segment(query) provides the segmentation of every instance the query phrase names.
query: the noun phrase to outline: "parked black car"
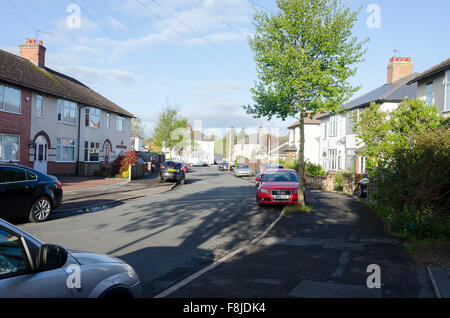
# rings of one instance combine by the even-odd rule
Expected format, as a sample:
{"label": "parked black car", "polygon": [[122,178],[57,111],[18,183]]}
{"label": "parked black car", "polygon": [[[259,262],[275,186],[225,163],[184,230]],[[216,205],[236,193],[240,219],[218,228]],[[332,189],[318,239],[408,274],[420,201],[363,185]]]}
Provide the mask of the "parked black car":
{"label": "parked black car", "polygon": [[168,180],[175,180],[181,184],[184,184],[185,180],[185,172],[183,168],[183,163],[177,161],[167,160],[169,161],[165,161],[160,170],[160,182],[164,182]]}
{"label": "parked black car", "polygon": [[44,174],[28,167],[15,164],[0,164],[0,218],[23,217],[28,217],[29,221],[34,222],[41,222],[46,221],[53,209],[61,205],[63,193],[62,186],[56,177]]}

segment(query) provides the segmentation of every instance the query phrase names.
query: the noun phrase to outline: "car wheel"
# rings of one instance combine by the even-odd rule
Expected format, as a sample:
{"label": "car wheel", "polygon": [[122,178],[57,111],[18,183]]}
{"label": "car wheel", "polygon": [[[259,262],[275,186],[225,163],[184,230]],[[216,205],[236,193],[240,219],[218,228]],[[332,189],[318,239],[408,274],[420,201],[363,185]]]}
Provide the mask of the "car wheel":
{"label": "car wheel", "polygon": [[29,217],[29,221],[34,223],[39,222],[43,222],[47,220],[52,210],[52,204],[50,200],[46,197],[39,197],[33,204],[30,210]]}

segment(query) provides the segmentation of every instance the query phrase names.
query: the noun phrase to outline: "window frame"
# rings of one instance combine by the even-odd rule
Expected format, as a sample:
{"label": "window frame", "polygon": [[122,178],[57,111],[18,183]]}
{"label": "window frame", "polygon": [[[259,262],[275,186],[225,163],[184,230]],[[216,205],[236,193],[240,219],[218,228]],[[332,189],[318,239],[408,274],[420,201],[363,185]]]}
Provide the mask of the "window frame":
{"label": "window frame", "polygon": [[[99,129],[102,127],[101,122],[101,109],[96,107],[88,106],[86,106],[85,109],[85,127],[93,128],[95,129]],[[92,118],[98,118],[98,127],[92,124]]]}
{"label": "window frame", "polygon": [[[84,162],[100,162],[100,143],[86,140],[84,143]],[[93,149],[97,149],[98,151],[98,160],[91,160],[91,150]],[[91,144],[98,145],[98,148],[94,147],[95,148],[91,147]],[[87,151],[87,161],[86,158],[86,149]],[[86,147],[86,143],[88,143],[88,147]]]}
{"label": "window frame", "polygon": [[[57,122],[72,125],[77,125],[77,117],[78,104],[75,102],[65,99],[58,99],[57,102]],[[65,115],[64,117],[66,106],[67,104],[68,106],[69,114],[69,118],[71,118],[70,115],[71,109],[73,105],[74,107],[74,122],[69,121],[65,121]],[[58,118],[61,117],[61,119]]]}
{"label": "window frame", "polygon": [[338,156],[337,149],[328,149],[328,170],[335,171],[337,171],[337,164]]}
{"label": "window frame", "polygon": [[[16,162],[20,162],[20,155],[21,151],[20,147],[21,141],[20,135],[9,134],[5,133],[0,133],[0,162],[11,162],[9,161]],[[18,137],[18,159],[13,160],[11,159],[6,159],[2,158],[2,154],[4,150],[4,144],[5,136],[13,136]]]}
{"label": "window frame", "polygon": [[[44,118],[43,111],[43,99],[44,101],[43,95],[36,94],[36,105],[35,103],[36,116],[38,118]],[[40,108],[38,108],[38,106],[40,103]]]}
{"label": "window frame", "polygon": [[0,230],[2,230],[17,238],[20,242],[20,246],[23,250],[27,265],[27,269],[19,272],[13,272],[6,274],[0,274],[0,281],[4,279],[7,279],[13,277],[30,274],[34,271],[34,266],[30,252],[27,244],[24,237],[21,235],[17,233],[13,232],[9,229],[4,227],[5,226],[0,225]]}
{"label": "window frame", "polygon": [[338,115],[334,115],[330,117],[329,135],[329,137],[336,137],[338,133]]}
{"label": "window frame", "polygon": [[[22,113],[22,89],[17,88],[9,85],[1,84],[0,85],[0,111],[3,112],[12,114],[16,114],[21,115]],[[6,111],[5,100],[5,89],[7,88],[19,91],[19,96],[20,94],[19,101],[19,112],[15,112],[7,110]]]}
{"label": "window frame", "polygon": [[[434,82],[432,81],[430,82],[428,82],[426,86],[426,92],[427,102],[427,106],[431,106],[433,105],[434,89]],[[430,89],[431,87],[431,91]],[[431,97],[430,95],[431,93]]]}
{"label": "window frame", "polygon": [[[56,147],[55,145],[56,153],[55,162],[59,162],[64,163],[64,162],[68,163],[72,163],[76,161],[75,159],[76,147],[76,139],[69,138],[63,137],[59,137],[57,138],[56,139]],[[59,158],[61,159],[63,153],[63,149],[64,147],[68,147],[73,148],[73,160],[58,160],[58,146],[59,148]],[[64,141],[67,140],[73,141],[74,145],[72,146],[63,146],[63,141]],[[59,145],[58,143],[58,139],[59,140],[61,141]]]}
{"label": "window frame", "polygon": [[445,84],[444,91],[444,103],[443,112],[447,112],[450,111],[450,70],[447,70],[444,75],[444,86]]}
{"label": "window frame", "polygon": [[[118,115],[116,115],[116,130],[120,132],[126,132],[125,125],[125,117]],[[119,129],[119,121],[122,125],[122,129]]]}

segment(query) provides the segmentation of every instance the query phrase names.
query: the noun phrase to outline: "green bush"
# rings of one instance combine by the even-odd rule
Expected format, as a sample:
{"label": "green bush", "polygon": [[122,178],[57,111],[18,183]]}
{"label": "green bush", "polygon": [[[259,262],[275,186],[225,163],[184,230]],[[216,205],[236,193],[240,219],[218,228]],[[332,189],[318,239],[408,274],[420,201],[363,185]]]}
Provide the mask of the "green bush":
{"label": "green bush", "polygon": [[334,189],[338,191],[343,191],[344,185],[344,176],[343,172],[339,171],[335,173],[334,180]]}
{"label": "green bush", "polygon": [[373,173],[373,180],[376,190],[373,194],[373,198],[377,204],[379,213],[388,224],[392,231],[411,237],[426,238],[450,237],[449,231],[450,209],[450,130],[444,127],[434,130],[430,130],[417,133],[411,140],[411,148],[394,150],[392,157]]}
{"label": "green bush", "polygon": [[319,164],[315,164],[308,162],[307,161],[305,169],[307,173],[311,176],[315,178],[318,176],[323,175],[325,175],[325,173],[322,168]]}

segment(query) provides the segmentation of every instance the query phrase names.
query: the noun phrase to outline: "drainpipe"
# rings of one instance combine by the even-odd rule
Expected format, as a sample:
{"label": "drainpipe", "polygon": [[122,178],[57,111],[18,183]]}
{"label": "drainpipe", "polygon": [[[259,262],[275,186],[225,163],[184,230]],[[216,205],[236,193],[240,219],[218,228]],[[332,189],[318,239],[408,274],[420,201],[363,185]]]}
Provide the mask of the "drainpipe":
{"label": "drainpipe", "polygon": [[77,153],[76,170],[76,174],[78,177],[79,173],[79,167],[80,159],[79,161],[80,155],[80,144],[81,146],[80,137],[81,119],[81,111],[82,107],[79,107],[78,118],[78,124],[77,141],[78,145],[77,149]]}

